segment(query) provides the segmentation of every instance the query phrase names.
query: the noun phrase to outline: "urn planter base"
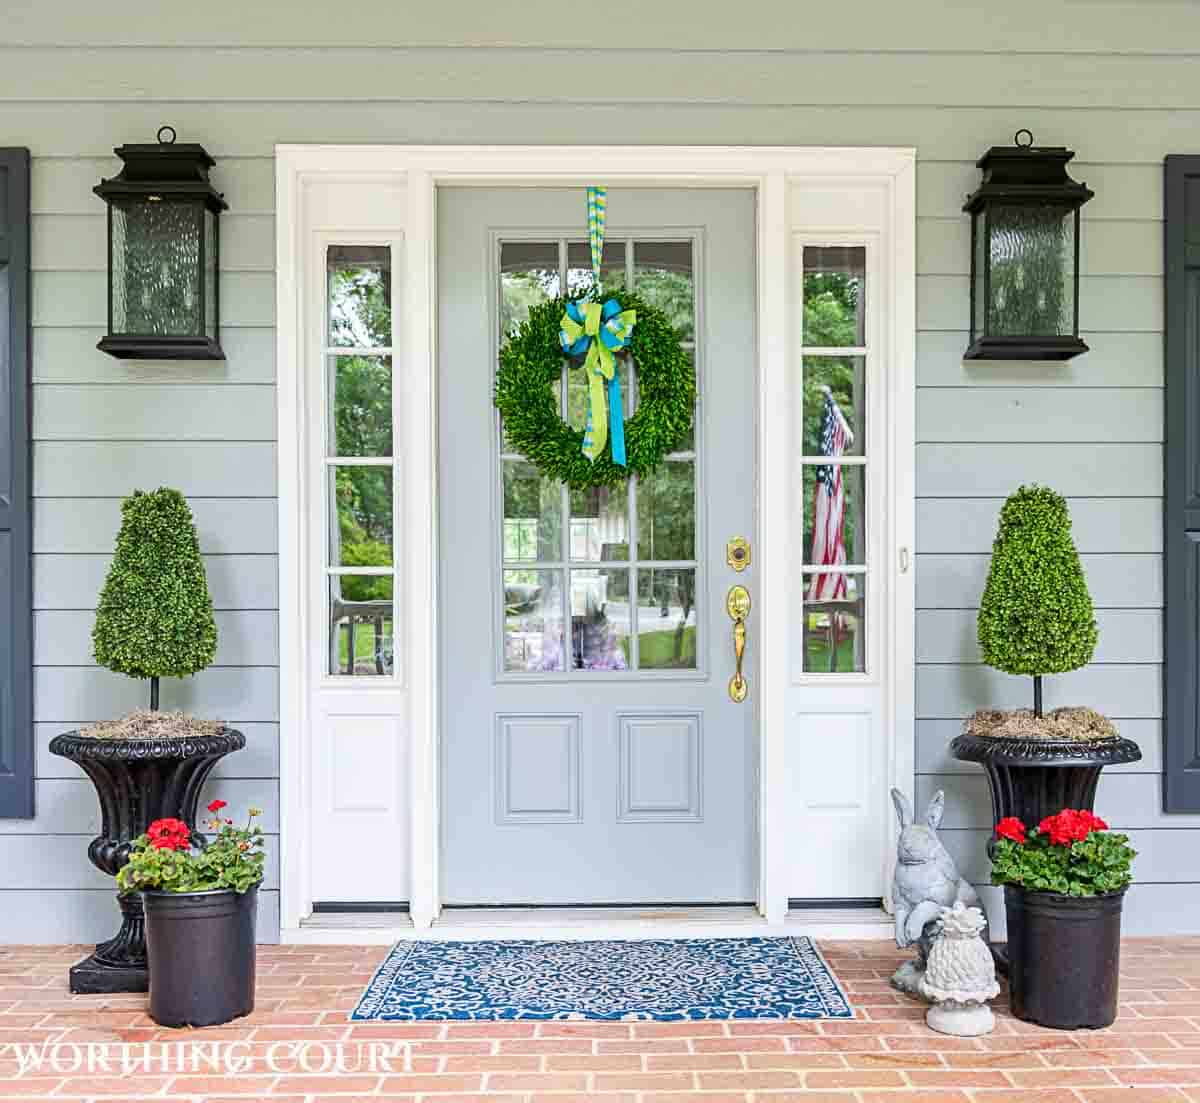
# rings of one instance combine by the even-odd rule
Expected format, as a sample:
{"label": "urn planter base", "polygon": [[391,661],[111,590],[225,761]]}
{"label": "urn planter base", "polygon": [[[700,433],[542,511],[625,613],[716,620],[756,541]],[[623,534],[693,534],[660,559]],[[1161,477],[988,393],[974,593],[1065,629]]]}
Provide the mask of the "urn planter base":
{"label": "urn planter base", "polygon": [[146,960],[144,915],[141,899],[136,896],[117,895],[117,902],[122,914],[122,926],[115,937],[97,945],[94,953],[71,968],[69,972],[69,987],[72,994],[114,994],[126,992],[146,992],[150,988]]}

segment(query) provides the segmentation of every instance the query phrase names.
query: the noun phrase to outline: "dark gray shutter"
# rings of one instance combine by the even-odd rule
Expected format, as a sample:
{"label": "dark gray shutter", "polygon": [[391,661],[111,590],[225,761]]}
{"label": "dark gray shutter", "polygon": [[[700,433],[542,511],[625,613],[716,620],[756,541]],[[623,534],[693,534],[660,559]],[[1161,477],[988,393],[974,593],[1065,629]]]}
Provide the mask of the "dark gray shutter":
{"label": "dark gray shutter", "polygon": [[30,161],[28,149],[0,149],[0,818],[26,818],[34,815],[34,741],[32,719],[32,637],[30,423]]}
{"label": "dark gray shutter", "polygon": [[1167,156],[1165,186],[1166,341],[1164,555],[1164,805],[1166,812],[1200,812],[1200,156]]}

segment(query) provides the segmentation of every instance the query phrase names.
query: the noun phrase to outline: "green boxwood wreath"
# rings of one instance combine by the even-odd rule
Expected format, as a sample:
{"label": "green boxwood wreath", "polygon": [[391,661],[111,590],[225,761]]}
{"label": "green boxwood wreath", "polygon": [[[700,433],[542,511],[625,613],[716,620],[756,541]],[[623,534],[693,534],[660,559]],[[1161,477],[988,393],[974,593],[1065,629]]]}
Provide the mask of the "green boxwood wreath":
{"label": "green boxwood wreath", "polygon": [[[562,421],[552,385],[559,381],[564,356],[559,337],[560,323],[569,299],[560,298],[532,307],[527,318],[500,351],[493,399],[503,418],[508,441],[546,476],[564,481],[572,488],[619,485],[632,474],[646,475],[682,442],[693,422],[695,403],[695,377],[679,335],[663,312],[632,293],[618,291],[603,297],[617,300],[622,310],[635,309],[638,315],[629,346],[638,369],[638,407],[633,416],[625,421],[626,467],[613,463],[610,437],[603,453],[592,462],[582,453],[583,433]],[[571,370],[583,371],[581,360],[573,362]]]}

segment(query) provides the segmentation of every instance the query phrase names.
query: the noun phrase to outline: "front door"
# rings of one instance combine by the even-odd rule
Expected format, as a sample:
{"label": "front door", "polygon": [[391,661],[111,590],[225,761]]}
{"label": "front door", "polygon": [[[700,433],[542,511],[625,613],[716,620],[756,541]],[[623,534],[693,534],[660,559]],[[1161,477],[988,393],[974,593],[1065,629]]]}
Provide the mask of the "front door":
{"label": "front door", "polygon": [[[735,638],[725,596],[738,583],[755,598],[755,193],[740,189],[610,189],[601,289],[631,288],[671,317],[695,367],[699,397],[692,435],[650,476],[618,488],[571,491],[507,448],[491,397],[498,347],[535,302],[591,288],[584,188],[443,188],[438,193],[439,494],[443,901],[449,905],[751,902],[756,897],[755,611],[749,612],[745,702],[730,700]],[[582,428],[588,397],[582,368],[565,366],[557,396],[565,419]],[[728,562],[727,543],[740,536],[750,543],[750,566],[737,573]],[[621,370],[627,418],[637,407],[637,368]]]}

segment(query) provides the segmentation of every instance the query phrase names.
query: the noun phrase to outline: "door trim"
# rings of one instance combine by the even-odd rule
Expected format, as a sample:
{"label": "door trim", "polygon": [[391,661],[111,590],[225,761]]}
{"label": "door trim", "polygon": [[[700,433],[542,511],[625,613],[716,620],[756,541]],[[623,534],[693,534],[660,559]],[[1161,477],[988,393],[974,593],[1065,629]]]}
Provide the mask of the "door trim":
{"label": "door trim", "polygon": [[[889,421],[884,558],[888,602],[879,631],[884,664],[887,782],[911,792],[914,773],[914,648],[915,314],[915,150],[907,148],[657,147],[512,147],[281,145],[276,147],[277,326],[280,573],[280,674],[281,924],[284,941],[299,937],[300,923],[312,912],[311,877],[313,823],[307,798],[311,783],[311,615],[304,609],[311,566],[305,553],[310,497],[305,471],[309,427],[304,382],[306,324],[311,326],[309,241],[314,230],[331,228],[306,206],[306,192],[324,181],[374,182],[403,186],[403,210],[395,213],[404,228],[402,353],[405,387],[397,433],[407,442],[397,526],[411,551],[401,557],[397,639],[403,639],[404,679],[379,691],[403,699],[403,724],[409,740],[407,798],[410,822],[411,918],[416,929],[428,928],[439,915],[439,768],[436,461],[436,190],[440,185],[581,186],[595,182],[598,164],[607,186],[748,186],[757,191],[758,357],[757,519],[759,681],[757,697],[759,850],[757,906],[766,923],[783,923],[788,906],[783,864],[789,843],[780,827],[789,796],[781,782],[790,693],[788,603],[792,436],[789,420],[789,270],[792,233],[806,227],[793,211],[795,186],[817,184],[855,188],[874,198],[885,224],[880,247],[889,312],[882,342],[888,368]],[[848,234],[876,227],[839,225],[836,231]]]}

